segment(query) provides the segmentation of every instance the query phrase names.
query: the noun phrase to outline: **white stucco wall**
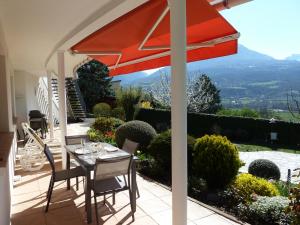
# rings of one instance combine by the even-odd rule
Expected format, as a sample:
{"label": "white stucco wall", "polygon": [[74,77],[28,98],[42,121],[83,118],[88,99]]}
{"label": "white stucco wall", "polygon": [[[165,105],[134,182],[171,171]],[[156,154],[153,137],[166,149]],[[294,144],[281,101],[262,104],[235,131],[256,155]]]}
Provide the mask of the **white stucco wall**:
{"label": "white stucco wall", "polygon": [[[7,48],[0,20],[0,132],[10,132],[14,131],[13,121],[12,114],[12,103],[11,80],[11,76],[13,76],[13,69],[9,60]],[[4,167],[0,167],[0,225],[9,225],[10,223],[11,201],[12,183],[14,167],[13,165],[14,163],[13,157],[16,145],[13,145],[9,159],[8,163]]]}
{"label": "white stucco wall", "polygon": [[16,116],[18,117],[18,121],[27,121],[28,119],[28,115],[30,110],[39,110],[39,108],[35,94],[36,92],[37,86],[38,88],[39,77],[24,71],[15,71],[14,82],[15,91],[16,103]]}

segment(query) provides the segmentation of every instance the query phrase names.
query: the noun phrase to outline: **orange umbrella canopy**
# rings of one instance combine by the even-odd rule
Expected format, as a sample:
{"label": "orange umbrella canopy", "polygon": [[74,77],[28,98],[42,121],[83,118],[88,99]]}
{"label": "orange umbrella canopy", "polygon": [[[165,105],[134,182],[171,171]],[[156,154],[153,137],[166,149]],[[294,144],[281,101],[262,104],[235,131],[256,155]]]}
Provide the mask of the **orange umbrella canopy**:
{"label": "orange umbrella canopy", "polygon": [[[103,63],[109,67],[111,76],[130,73],[138,71],[156,68],[170,65],[170,12],[167,0],[151,0],[126,14],[120,17],[116,20],[95,32],[71,48],[72,51],[77,54],[86,54],[90,57]],[[229,55],[237,52],[237,39],[239,35],[237,31],[220,15],[218,11],[205,0],[187,0],[187,61],[190,62]]]}

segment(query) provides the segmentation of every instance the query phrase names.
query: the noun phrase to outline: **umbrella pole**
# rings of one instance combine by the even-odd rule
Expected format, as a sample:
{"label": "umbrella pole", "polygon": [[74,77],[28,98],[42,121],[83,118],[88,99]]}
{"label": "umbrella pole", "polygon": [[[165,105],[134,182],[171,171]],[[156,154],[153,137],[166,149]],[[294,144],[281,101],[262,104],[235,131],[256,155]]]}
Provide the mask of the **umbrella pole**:
{"label": "umbrella pole", "polygon": [[172,97],[171,114],[172,140],[172,217],[173,225],[187,225],[187,108],[186,85],[186,1],[178,0],[169,0],[170,10],[171,38],[171,69],[172,73],[171,78],[171,99]]}

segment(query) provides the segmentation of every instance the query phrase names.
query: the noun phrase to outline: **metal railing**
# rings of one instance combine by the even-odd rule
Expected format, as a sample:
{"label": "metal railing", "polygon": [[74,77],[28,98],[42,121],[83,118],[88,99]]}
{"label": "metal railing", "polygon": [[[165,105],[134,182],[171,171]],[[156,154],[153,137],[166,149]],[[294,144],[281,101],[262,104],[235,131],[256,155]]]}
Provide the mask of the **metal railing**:
{"label": "metal railing", "polygon": [[[46,78],[41,77],[40,79],[39,77],[39,84],[37,88],[36,95],[37,101],[41,112],[46,115],[48,120],[49,120],[49,112],[48,107],[49,109],[48,98],[48,88]],[[53,111],[53,115],[54,125],[60,124],[59,123],[59,116],[58,103],[55,97],[52,96]]]}

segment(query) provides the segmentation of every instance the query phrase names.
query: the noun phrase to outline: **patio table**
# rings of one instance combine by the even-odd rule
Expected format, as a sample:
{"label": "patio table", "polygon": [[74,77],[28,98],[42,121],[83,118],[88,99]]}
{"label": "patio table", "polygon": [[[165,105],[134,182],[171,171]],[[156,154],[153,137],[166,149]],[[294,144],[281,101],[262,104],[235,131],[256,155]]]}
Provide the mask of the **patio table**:
{"label": "patio table", "polygon": [[[84,169],[86,173],[85,190],[85,207],[87,219],[87,222],[90,223],[92,222],[91,190],[91,171],[93,171],[97,158],[104,159],[116,159],[130,154],[118,148],[116,151],[108,151],[104,148],[112,148],[113,146],[107,143],[100,143],[102,144],[94,147],[95,143],[89,142],[85,144],[83,152],[85,154],[77,154],[78,149],[83,149],[83,145],[66,145],[67,157],[67,169],[70,169],[70,156],[72,156],[80,165]],[[131,192],[130,192],[132,200],[133,208],[132,207],[133,213],[136,211],[136,162],[137,158],[135,157],[132,164],[131,173]],[[67,180],[67,188],[70,189],[70,180]]]}

